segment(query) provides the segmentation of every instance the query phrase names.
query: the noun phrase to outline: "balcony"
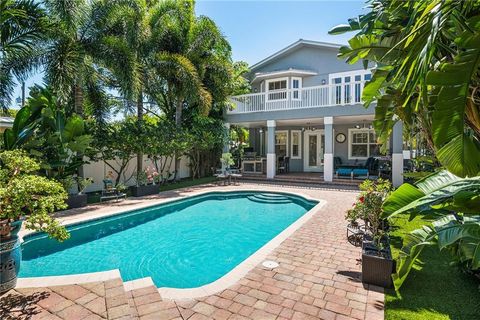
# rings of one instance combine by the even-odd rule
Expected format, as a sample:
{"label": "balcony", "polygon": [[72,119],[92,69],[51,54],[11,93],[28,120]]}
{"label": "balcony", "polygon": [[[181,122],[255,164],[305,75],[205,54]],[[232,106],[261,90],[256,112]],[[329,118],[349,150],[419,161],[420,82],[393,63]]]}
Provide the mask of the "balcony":
{"label": "balcony", "polygon": [[330,84],[312,87],[308,87],[296,89],[276,90],[272,91],[234,96],[229,97],[234,106],[231,110],[227,111],[228,114],[237,114],[259,112],[286,110],[291,110],[307,108],[318,108],[336,106],[354,105],[362,103],[361,99],[364,86],[367,81],[354,82],[339,84]]}

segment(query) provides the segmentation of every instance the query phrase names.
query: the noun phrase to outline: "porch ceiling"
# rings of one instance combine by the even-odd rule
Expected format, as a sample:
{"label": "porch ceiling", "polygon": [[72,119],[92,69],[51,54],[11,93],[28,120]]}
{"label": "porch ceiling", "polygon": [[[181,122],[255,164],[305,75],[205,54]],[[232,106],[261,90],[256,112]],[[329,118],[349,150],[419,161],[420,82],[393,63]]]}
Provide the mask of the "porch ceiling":
{"label": "porch ceiling", "polygon": [[[280,120],[276,121],[276,127],[287,126],[296,126],[315,125],[320,126],[324,124],[324,118],[310,118],[308,119],[302,119]],[[374,120],[374,115],[360,115],[356,116],[344,116],[334,117],[334,124],[350,124],[354,125],[366,123],[370,123]],[[266,127],[267,125],[266,121],[261,121],[257,122],[252,122],[234,123],[230,124],[235,125],[241,126],[247,128],[257,128]]]}

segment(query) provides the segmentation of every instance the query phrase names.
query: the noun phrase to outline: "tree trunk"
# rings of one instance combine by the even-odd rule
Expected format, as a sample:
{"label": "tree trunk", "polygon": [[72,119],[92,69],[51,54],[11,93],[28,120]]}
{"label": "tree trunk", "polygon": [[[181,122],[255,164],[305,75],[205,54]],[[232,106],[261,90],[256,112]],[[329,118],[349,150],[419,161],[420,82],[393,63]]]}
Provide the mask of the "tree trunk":
{"label": "tree trunk", "polygon": [[[179,99],[176,105],[175,114],[175,121],[177,129],[181,129],[182,123],[183,100],[184,99]],[[180,158],[178,152],[175,155],[175,171],[174,180],[177,181],[180,179],[178,172],[180,168]]]}
{"label": "tree trunk", "polygon": [[[144,114],[143,105],[143,94],[142,90],[140,90],[139,95],[137,99],[137,120],[139,123],[143,121],[143,112]],[[137,180],[136,178],[138,186],[139,176],[143,169],[143,153],[138,151],[137,156],[137,176],[136,174]]]}
{"label": "tree trunk", "polygon": [[[78,78],[74,86],[74,112],[78,115],[83,118],[84,114],[83,103],[84,99],[83,98],[83,89],[82,87],[79,79]],[[82,164],[77,170],[77,175],[82,178],[84,177],[84,173],[83,166]],[[79,159],[83,160],[83,154],[79,154],[78,157]],[[79,186],[76,187],[79,188]]]}
{"label": "tree trunk", "polygon": [[84,112],[83,107],[83,89],[80,83],[79,84],[78,80],[74,87],[74,112],[80,116],[83,117]]}

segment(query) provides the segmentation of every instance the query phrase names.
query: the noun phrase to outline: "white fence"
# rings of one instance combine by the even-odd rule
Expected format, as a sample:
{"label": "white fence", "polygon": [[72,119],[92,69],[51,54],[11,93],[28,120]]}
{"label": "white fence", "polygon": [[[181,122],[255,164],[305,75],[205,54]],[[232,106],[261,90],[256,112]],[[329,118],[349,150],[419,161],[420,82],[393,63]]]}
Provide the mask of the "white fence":
{"label": "white fence", "polygon": [[360,81],[358,82],[353,82],[337,84],[333,84],[295,89],[277,90],[273,92],[267,92],[248,94],[230,97],[231,101],[237,106],[233,109],[227,112],[233,114],[266,111],[283,110],[333,106],[338,106],[356,104],[362,103],[361,98],[364,86],[367,81]]}
{"label": "white fence", "polygon": [[[98,162],[94,162],[84,165],[83,170],[84,177],[91,177],[94,181],[94,183],[87,187],[86,192],[100,191],[104,188],[103,181],[108,172],[112,169],[102,161]],[[120,179],[120,182],[128,186],[135,185],[136,157],[130,160]],[[180,178],[186,178],[190,177],[190,171],[188,157],[181,157],[180,166],[178,174]],[[148,166],[154,168],[154,164],[144,155],[144,169]],[[168,170],[169,171],[173,172],[175,163],[172,160],[171,166],[165,168],[163,173],[166,175]],[[116,161],[107,161],[116,168],[120,168],[120,162]],[[113,173],[116,180],[116,173],[114,171]]]}

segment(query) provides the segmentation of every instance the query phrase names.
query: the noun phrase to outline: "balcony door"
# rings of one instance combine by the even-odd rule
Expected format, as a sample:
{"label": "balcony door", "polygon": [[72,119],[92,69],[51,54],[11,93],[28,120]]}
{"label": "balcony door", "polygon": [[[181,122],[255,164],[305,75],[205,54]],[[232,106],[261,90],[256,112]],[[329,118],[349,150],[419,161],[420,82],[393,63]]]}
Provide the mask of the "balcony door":
{"label": "balcony door", "polygon": [[371,70],[357,70],[353,71],[331,74],[329,76],[329,80],[331,85],[333,85],[331,93],[330,102],[332,105],[336,105],[355,104],[361,103],[361,97],[365,83],[371,79]]}
{"label": "balcony door", "polygon": [[325,143],[324,130],[306,130],[304,133],[304,172],[323,172],[323,164]]}

